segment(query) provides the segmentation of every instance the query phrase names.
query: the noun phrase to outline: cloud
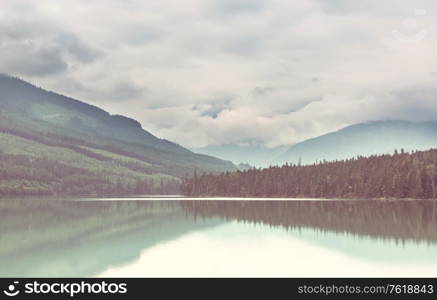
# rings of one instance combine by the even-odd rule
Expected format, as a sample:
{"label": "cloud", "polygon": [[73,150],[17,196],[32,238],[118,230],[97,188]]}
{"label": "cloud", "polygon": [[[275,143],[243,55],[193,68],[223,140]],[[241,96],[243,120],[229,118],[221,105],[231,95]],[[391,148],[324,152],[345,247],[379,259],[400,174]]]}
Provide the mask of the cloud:
{"label": "cloud", "polygon": [[84,44],[78,37],[71,33],[63,32],[58,33],[54,39],[54,41],[60,50],[65,54],[70,56],[74,59],[80,62],[85,63],[90,63],[97,59],[101,54],[100,52]]}
{"label": "cloud", "polygon": [[99,57],[100,53],[85,44],[75,35],[67,31],[60,30],[44,21],[39,20],[29,21],[20,21],[15,20],[4,20],[0,21],[0,34],[2,38],[0,45],[0,68],[5,72],[26,76],[41,77],[56,75],[67,72],[70,67],[77,63],[91,63]]}
{"label": "cloud", "polygon": [[266,0],[213,0],[214,8],[221,14],[226,16],[231,15],[231,16],[239,14],[252,13],[260,11],[264,7]]}
{"label": "cloud", "polygon": [[65,71],[69,67],[63,59],[60,53],[56,47],[49,46],[41,47],[32,43],[11,43],[0,48],[0,67],[6,72],[14,74],[37,76],[43,76],[54,75]]}
{"label": "cloud", "polygon": [[414,14],[416,9],[435,8],[433,1],[426,0],[419,2],[391,0],[386,0],[383,2],[376,0],[367,0],[356,3],[346,0],[333,0],[327,1],[321,0],[317,0],[323,10],[328,13],[342,16],[351,14],[354,15],[362,15],[399,17],[399,15],[405,15]]}
{"label": "cloud", "polygon": [[0,67],[2,71],[20,75],[42,86],[97,105],[112,112],[135,118],[156,135],[191,147],[252,141],[270,146],[293,143],[356,123],[379,119],[436,120],[435,82],[437,71],[436,50],[437,5],[435,1],[425,0],[419,4],[408,0],[369,1],[321,0],[288,1],[276,0],[227,0],[99,1],[67,0],[60,2],[48,0],[5,0],[0,2]]}
{"label": "cloud", "polygon": [[270,93],[275,91],[276,90],[272,87],[268,86],[264,87],[255,87],[253,90],[254,97],[255,96],[262,96]]}
{"label": "cloud", "polygon": [[147,90],[147,88],[138,86],[135,83],[127,81],[121,81],[116,84],[113,88],[109,90],[108,95],[107,95],[109,99],[121,100],[132,99],[138,99],[138,97],[142,96]]}
{"label": "cloud", "polygon": [[214,98],[209,102],[203,102],[199,104],[194,105],[193,110],[198,111],[199,111],[201,116],[208,116],[214,119],[218,117],[220,113],[224,112],[226,110],[230,110],[231,108],[231,103],[233,99],[232,96],[223,95],[218,97]]}

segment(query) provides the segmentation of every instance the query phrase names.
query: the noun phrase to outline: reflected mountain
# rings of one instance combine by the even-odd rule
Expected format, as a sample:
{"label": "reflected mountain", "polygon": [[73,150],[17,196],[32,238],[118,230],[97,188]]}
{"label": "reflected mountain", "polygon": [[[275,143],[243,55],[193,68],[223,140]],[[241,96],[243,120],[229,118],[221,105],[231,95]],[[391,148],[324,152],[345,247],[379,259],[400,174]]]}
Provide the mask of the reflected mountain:
{"label": "reflected mountain", "polygon": [[78,201],[23,199],[0,200],[0,277],[84,277],[96,275],[110,266],[122,265],[138,258],[142,250],[176,238],[188,232],[211,227],[220,223],[216,220],[210,220],[203,222],[196,221],[184,212],[177,201]]}

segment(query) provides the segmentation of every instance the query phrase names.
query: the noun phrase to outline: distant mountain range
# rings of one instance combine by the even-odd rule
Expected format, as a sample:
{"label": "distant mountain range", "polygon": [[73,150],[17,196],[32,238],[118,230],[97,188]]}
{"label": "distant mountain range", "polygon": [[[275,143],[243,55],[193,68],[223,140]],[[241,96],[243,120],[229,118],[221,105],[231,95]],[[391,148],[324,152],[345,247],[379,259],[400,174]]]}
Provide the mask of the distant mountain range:
{"label": "distant mountain range", "polygon": [[307,140],[292,146],[273,161],[277,164],[282,164],[286,162],[308,164],[323,160],[328,160],[328,161],[351,158],[359,155],[366,156],[377,154],[392,153],[396,150],[404,149],[405,151],[426,150],[433,148],[437,148],[437,122],[419,122],[397,121],[376,121],[349,126],[338,131]]}
{"label": "distant mountain range", "polygon": [[236,164],[248,164],[252,166],[259,167],[268,167],[269,165],[274,163],[274,159],[289,149],[289,146],[283,146],[272,148],[265,147],[261,146],[244,146],[233,144],[225,144],[223,145],[210,146],[199,148],[193,148],[191,149],[193,152],[200,153],[217,157],[234,162]]}
{"label": "distant mountain range", "polygon": [[402,149],[406,151],[425,150],[437,147],[437,122],[413,122],[397,120],[393,121],[377,121],[352,125],[337,131],[313,138],[304,141],[290,146],[282,146],[274,148],[270,148],[259,146],[244,146],[229,144],[190,149],[195,152],[210,155],[232,161],[236,164],[247,163],[256,167],[267,167],[271,165],[281,165],[287,162],[294,163],[310,164],[324,160],[330,161],[355,157],[359,155],[364,156],[375,154],[389,154]]}
{"label": "distant mountain range", "polygon": [[219,172],[236,170],[236,166],[229,162],[205,155],[194,153],[174,143],[156,137],[142,128],[138,121],[119,115],[112,115],[97,107],[34,86],[22,80],[5,75],[0,76],[0,194],[60,194],[132,192],[156,192],[170,181],[175,188],[181,178],[194,172]]}

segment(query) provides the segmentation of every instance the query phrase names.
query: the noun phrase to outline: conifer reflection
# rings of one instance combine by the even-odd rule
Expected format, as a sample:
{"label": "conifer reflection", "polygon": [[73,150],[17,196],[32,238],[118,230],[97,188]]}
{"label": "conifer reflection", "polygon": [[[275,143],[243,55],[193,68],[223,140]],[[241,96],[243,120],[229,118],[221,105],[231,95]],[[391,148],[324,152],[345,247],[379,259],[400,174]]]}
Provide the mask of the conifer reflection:
{"label": "conifer reflection", "polygon": [[437,242],[436,201],[372,201],[367,201],[185,201],[181,204],[187,211],[197,218],[221,217],[226,220],[237,220],[283,227],[290,229],[311,228],[324,231],[333,231],[339,233],[348,233],[376,238],[420,241]]}

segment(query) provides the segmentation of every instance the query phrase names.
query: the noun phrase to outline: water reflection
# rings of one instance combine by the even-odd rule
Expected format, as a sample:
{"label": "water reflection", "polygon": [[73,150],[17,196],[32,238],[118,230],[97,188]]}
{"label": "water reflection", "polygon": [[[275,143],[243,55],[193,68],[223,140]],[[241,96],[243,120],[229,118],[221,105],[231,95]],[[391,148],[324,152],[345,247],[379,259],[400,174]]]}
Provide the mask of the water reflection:
{"label": "water reflection", "polygon": [[201,215],[203,218],[218,217],[228,220],[237,220],[274,226],[279,226],[289,229],[299,230],[303,228],[312,228],[322,231],[332,231],[338,233],[349,233],[356,235],[384,239],[393,239],[402,243],[408,240],[431,243],[437,242],[437,202],[426,200],[404,201],[380,201],[374,200],[370,201],[327,201],[322,201],[185,201],[181,204],[189,213],[196,217]]}
{"label": "water reflection", "polygon": [[187,218],[186,214],[181,208],[178,202],[140,201],[73,201],[26,199],[0,200],[0,277],[8,276],[17,277],[25,276],[36,277],[58,277],[93,276],[105,270],[108,266],[124,264],[137,259],[142,250],[175,238],[187,232],[216,225],[219,221],[213,220],[196,224],[192,218]]}
{"label": "water reflection", "polygon": [[205,201],[198,200],[148,201],[89,201],[22,199],[0,199],[0,277],[99,276],[386,276],[437,276],[437,231],[435,202],[429,201]]}

